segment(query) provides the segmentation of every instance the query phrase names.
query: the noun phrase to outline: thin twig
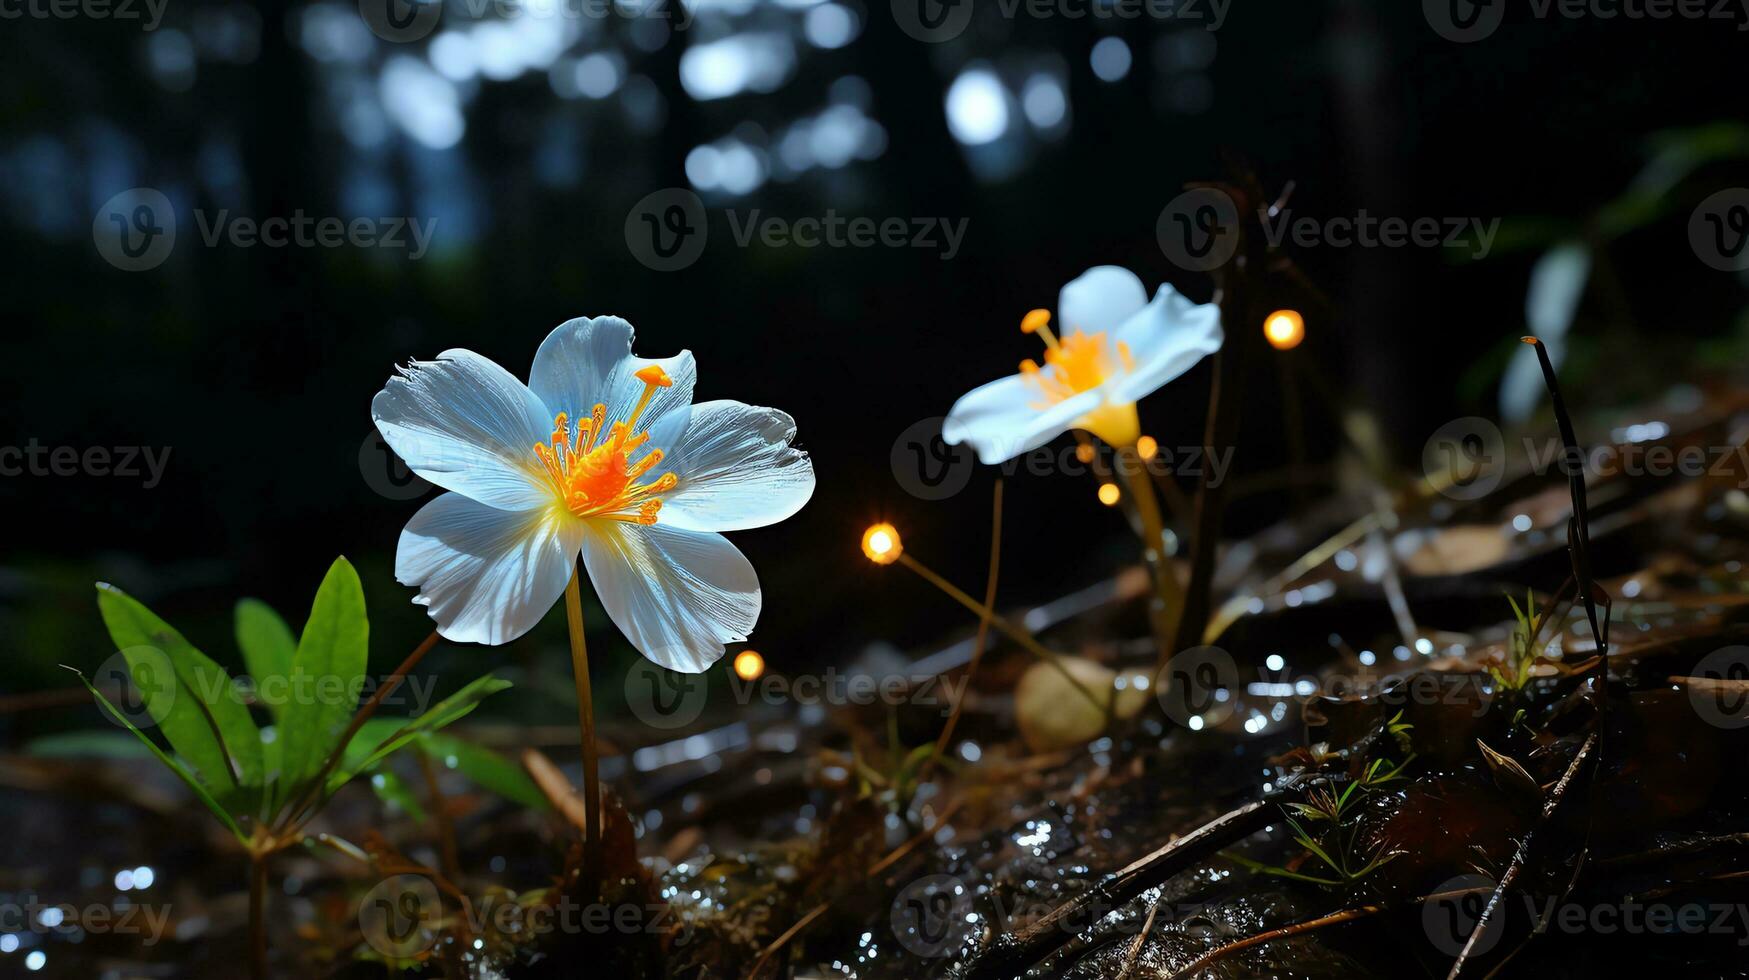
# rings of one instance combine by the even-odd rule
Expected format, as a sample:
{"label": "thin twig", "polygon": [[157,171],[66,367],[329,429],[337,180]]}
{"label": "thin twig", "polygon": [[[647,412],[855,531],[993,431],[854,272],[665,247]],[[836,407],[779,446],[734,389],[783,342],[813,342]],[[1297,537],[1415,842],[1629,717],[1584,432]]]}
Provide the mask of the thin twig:
{"label": "thin twig", "polygon": [[[1399,906],[1387,903],[1379,903],[1345,909],[1308,920],[1272,929],[1216,947],[1170,975],[1166,980],[1182,980],[1219,960],[1246,949],[1374,915]],[[1444,901],[1485,890],[1484,885],[1421,896],[1405,904],[1418,905],[1433,901]]]}
{"label": "thin twig", "polygon": [[1151,906],[1143,927],[1132,942],[1117,980],[1128,980],[1137,962],[1148,937],[1151,933],[1160,907],[1165,897],[1165,892],[1163,888]]}
{"label": "thin twig", "polygon": [[1113,712],[1114,692],[1103,702],[1066,668],[1062,656],[1045,647],[1029,632],[993,611],[988,605],[981,603],[923,564],[908,552],[902,552],[897,560],[971,611],[987,619],[989,623],[1031,653],[1054,666],[1070,685],[1076,689],[1095,709],[1109,716]]}
{"label": "thin twig", "polygon": [[[765,948],[746,974],[748,980],[756,980],[778,952],[829,909],[831,902],[825,902],[816,906],[800,918]],[[871,867],[868,874],[869,878],[875,878],[946,825],[957,811],[962,801],[957,800],[942,812],[930,826],[908,840]]]}
{"label": "thin twig", "polygon": [[[924,773],[946,752],[964,707],[964,701],[986,648],[992,617],[986,612],[981,614],[972,653],[966,670],[965,683],[937,740],[934,753],[924,768]],[[984,606],[986,610],[993,610],[996,599],[1001,550],[1004,481],[998,476],[993,490],[991,543]]]}
{"label": "thin twig", "polygon": [[307,785],[296,804],[286,810],[278,836],[284,836],[299,825],[298,821],[304,810],[313,806],[326,795],[325,783],[342,759],[351,741],[384,701],[404,680],[406,676],[435,646],[442,637],[434,630],[405,659],[355,714],[317,775]]}
{"label": "thin twig", "polygon": [[1506,894],[1522,873],[1541,830],[1548,825],[1574,779],[1598,742],[1599,734],[1594,730],[1585,740],[1561,777],[1546,795],[1538,822],[1528,831],[1479,916],[1470,934],[1447,976],[1447,980],[1458,980],[1491,918],[1500,909]]}
{"label": "thin twig", "polygon": [[1302,797],[1305,786],[1324,773],[1346,769],[1350,760],[1364,755],[1383,737],[1388,725],[1382,722],[1352,744],[1327,756],[1319,767],[1296,770],[1259,799],[1229,811],[1100,880],[1097,884],[1016,932],[999,936],[967,965],[962,980],[1005,980],[1021,973],[1067,941],[1077,930],[1071,928],[1074,919],[1090,909],[1112,909],[1280,819],[1276,804]]}

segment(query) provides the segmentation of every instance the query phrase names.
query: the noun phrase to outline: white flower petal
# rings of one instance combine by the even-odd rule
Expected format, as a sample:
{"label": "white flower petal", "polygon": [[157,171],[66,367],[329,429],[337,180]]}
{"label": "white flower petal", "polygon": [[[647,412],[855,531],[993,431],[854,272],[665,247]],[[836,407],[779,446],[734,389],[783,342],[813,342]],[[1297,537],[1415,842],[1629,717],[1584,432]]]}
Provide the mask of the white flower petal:
{"label": "white flower petal", "polygon": [[502,367],[474,352],[458,349],[442,352],[435,361],[416,361],[401,369],[372,400],[372,416],[385,440],[416,474],[432,483],[490,505],[509,510],[525,510],[549,503],[553,495],[533,468],[537,462],[532,446],[550,436],[552,419],[538,397]]}
{"label": "white flower petal", "polygon": [[744,641],[756,622],[762,604],[757,575],[746,558],[720,534],[596,520],[588,523],[583,542],[583,559],[598,597],[616,626],[644,656],[669,670],[700,674],[723,655],[725,644]]}
{"label": "white flower petal", "polygon": [[1108,381],[1109,397],[1116,402],[1134,402],[1182,375],[1204,357],[1220,349],[1223,339],[1219,306],[1215,303],[1196,305],[1167,285],[1162,285],[1153,301],[1117,329],[1114,339],[1128,346],[1133,360],[1133,370]]}
{"label": "white flower petal", "polygon": [[1048,442],[1101,403],[1102,391],[1094,389],[1053,404],[1045,404],[1047,399],[1037,386],[1020,375],[1012,375],[984,385],[961,397],[953,406],[943,424],[943,438],[949,444],[969,443],[977,452],[981,462],[992,465],[1004,462]]}
{"label": "white flower petal", "polygon": [[793,419],[782,411],[723,400],[694,405],[685,432],[659,468],[676,474],[681,479],[676,489],[662,496],[659,524],[701,532],[739,530],[777,523],[796,513],[810,498],[816,485],[812,464],[804,452],[789,447],[797,429]]}
{"label": "white flower petal", "polygon": [[[664,359],[648,359],[632,356],[633,327],[617,315],[569,320],[552,331],[538,349],[531,369],[529,386],[553,415],[563,410],[574,419],[588,417],[597,403],[606,405],[608,423],[626,420],[647,387],[634,374],[646,366],[660,365],[673,381],[670,387],[658,389],[640,419],[639,428],[652,430],[652,445],[662,445],[654,439],[662,422],[668,421],[661,431],[673,430],[675,435],[684,424],[684,410],[690,405],[696,380],[696,367],[689,351]],[[676,412],[683,413],[673,420],[666,418]]]}
{"label": "white flower petal", "polygon": [[426,606],[441,635],[453,641],[499,645],[515,639],[537,624],[564,591],[581,547],[583,522],[555,518],[543,511],[511,512],[490,507],[453,492],[436,497],[411,519],[401,535],[396,557],[396,578],[403,584],[420,589],[413,602]]}
{"label": "white flower petal", "polygon": [[1147,293],[1140,279],[1127,269],[1115,266],[1098,266],[1089,269],[1061,289],[1058,304],[1059,334],[1078,330],[1090,334],[1115,330],[1147,305]]}

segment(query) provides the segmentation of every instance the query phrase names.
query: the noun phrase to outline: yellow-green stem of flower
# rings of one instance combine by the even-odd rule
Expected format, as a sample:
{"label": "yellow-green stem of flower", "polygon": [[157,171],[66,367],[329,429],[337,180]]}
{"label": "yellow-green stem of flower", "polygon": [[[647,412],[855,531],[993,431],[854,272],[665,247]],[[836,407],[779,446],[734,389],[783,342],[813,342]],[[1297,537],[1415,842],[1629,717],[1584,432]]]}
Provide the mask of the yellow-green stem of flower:
{"label": "yellow-green stem of flower", "polygon": [[585,836],[585,872],[591,876],[599,875],[603,867],[602,842],[601,799],[592,694],[580,593],[580,568],[575,567],[565,593],[566,607],[580,726],[580,742],[583,766],[586,831]]}
{"label": "yellow-green stem of flower", "polygon": [[1165,550],[1165,530],[1157,497],[1145,463],[1134,444],[1120,450],[1122,456],[1117,467],[1123,474],[1143,532],[1144,556],[1149,565],[1155,585],[1155,594],[1148,604],[1149,619],[1154,631],[1162,664],[1170,657],[1184,603],[1183,593]]}
{"label": "yellow-green stem of flower", "polygon": [[1107,698],[1102,701],[1069,671],[1058,654],[1044,647],[1028,632],[1010,622],[918,561],[908,552],[902,552],[896,559],[975,614],[988,618],[989,623],[1015,642],[1055,668],[1094,708],[1110,717],[1114,711],[1115,692],[1108,692]]}

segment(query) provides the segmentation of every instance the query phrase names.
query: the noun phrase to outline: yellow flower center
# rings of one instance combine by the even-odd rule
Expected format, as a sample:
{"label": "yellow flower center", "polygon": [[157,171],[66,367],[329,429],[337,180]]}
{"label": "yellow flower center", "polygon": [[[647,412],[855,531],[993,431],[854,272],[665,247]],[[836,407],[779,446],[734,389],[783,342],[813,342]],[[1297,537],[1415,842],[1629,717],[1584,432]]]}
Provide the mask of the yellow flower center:
{"label": "yellow flower center", "polygon": [[566,412],[556,415],[550,443],[537,443],[532,447],[562,506],[577,518],[600,518],[654,525],[662,502],[657,496],[674,488],[679,479],[670,472],[649,483],[638,482],[665,457],[662,448],[651,447],[636,460],[632,456],[648,442],[649,433],[637,431],[637,424],[657,389],[671,386],[673,382],[659,365],[642,368],[635,376],[646,385],[641,397],[627,419],[607,425],[605,404],[595,404],[590,418],[578,420],[574,431]]}
{"label": "yellow flower center", "polygon": [[[1037,389],[1043,399],[1033,406],[1042,409],[1098,387],[1115,374],[1133,369],[1133,358],[1126,344],[1120,341],[1111,344],[1103,331],[1087,334],[1075,328],[1060,341],[1049,328],[1050,312],[1035,308],[1024,317],[1021,326],[1022,332],[1039,335],[1046,348],[1043,368],[1030,358],[1021,362],[1020,369],[1023,378]],[[1133,402],[1125,403],[1105,402],[1076,421],[1075,426],[1093,433],[1111,445],[1122,446],[1134,443],[1139,433],[1139,422]]]}

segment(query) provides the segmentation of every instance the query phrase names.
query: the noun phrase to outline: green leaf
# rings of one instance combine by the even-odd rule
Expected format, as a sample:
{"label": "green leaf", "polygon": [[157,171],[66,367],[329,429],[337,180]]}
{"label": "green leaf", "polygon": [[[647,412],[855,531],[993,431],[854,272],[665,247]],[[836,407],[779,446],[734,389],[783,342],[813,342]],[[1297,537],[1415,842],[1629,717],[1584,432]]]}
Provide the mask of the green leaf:
{"label": "green leaf", "polygon": [[356,709],[367,665],[369,631],[362,586],[355,570],[343,557],[333,563],[319,588],[295,652],[292,673],[294,695],[281,713],[282,759],[285,785],[295,785],[316,774],[332,751]]}
{"label": "green leaf", "polygon": [[416,796],[403,780],[395,773],[385,768],[372,774],[368,781],[378,798],[386,804],[392,804],[400,809],[415,821],[422,823],[426,820],[427,814]]}
{"label": "green leaf", "polygon": [[[228,674],[142,604],[114,586],[98,584],[98,604],[112,639],[125,657],[136,688],[143,694],[148,712],[177,753],[189,761],[197,775],[223,797],[263,784],[259,734]],[[167,660],[176,681],[151,676]]]}
{"label": "green leaf", "polygon": [[258,694],[266,693],[262,699],[270,708],[276,720],[283,718],[289,691],[286,686],[293,669],[297,640],[287,623],[269,606],[260,600],[245,598],[238,603],[235,610],[235,637],[246,668],[253,680]]}
{"label": "green leaf", "polygon": [[509,682],[488,674],[472,682],[419,717],[405,721],[400,727],[387,736],[372,742],[383,728],[379,723],[393,723],[388,719],[373,719],[365,725],[346,748],[342,764],[329,780],[325,792],[332,793],[359,772],[368,769],[422,733],[436,731],[466,716],[486,697],[513,686]]}
{"label": "green leaf", "polygon": [[477,785],[506,799],[532,809],[543,810],[550,808],[550,803],[521,766],[498,752],[452,735],[427,732],[420,740],[422,748],[444,764],[461,772]]}
{"label": "green leaf", "polygon": [[180,762],[163,751],[118,710],[77,670],[72,670],[80,680],[109,714],[125,727],[162,763],[180,778],[206,807],[247,847],[248,839],[229,812],[217,801],[196,776]]}
{"label": "green leaf", "polygon": [[34,738],[25,745],[26,754],[42,758],[90,758],[128,760],[151,758],[151,754],[134,738],[120,731],[106,730],[92,730],[61,733]]}

